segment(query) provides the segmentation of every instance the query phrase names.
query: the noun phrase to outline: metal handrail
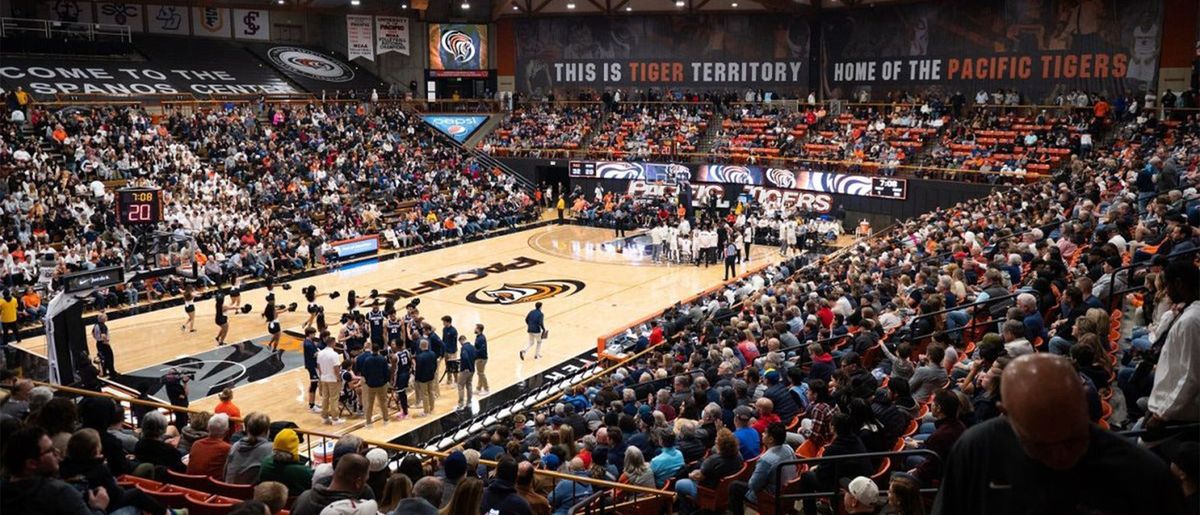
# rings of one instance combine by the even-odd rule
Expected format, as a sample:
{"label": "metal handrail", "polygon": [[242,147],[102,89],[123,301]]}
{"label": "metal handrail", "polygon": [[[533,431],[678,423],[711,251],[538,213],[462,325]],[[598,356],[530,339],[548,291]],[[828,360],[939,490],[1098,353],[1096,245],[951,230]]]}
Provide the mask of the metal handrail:
{"label": "metal handrail", "polygon": [[[926,455],[935,459],[941,459],[937,453],[929,449],[906,449],[899,451],[869,452],[832,456],[822,456],[778,462],[771,474],[774,488],[775,513],[781,513],[783,500],[791,500],[818,497],[828,497],[837,495],[838,491],[826,492],[814,492],[786,494],[782,492],[782,479],[783,475],[779,473],[780,469],[785,466],[797,466],[855,459],[872,458],[887,458],[911,455]],[[939,488],[923,488],[921,493],[936,493]]]}
{"label": "metal handrail", "polygon": [[[1129,281],[1134,270],[1139,268],[1152,266],[1152,261],[1134,262],[1131,254],[1131,260],[1130,264],[1121,266],[1110,273],[1108,297],[1106,304],[1106,308],[1110,313],[1115,309],[1113,300],[1117,298],[1133,292],[1144,290],[1146,288],[1144,284],[1136,287],[1128,287]],[[1117,274],[1123,271],[1127,271],[1126,276],[1127,288],[1115,292],[1113,288],[1113,283],[1116,279]],[[1164,256],[1169,260],[1171,260],[1188,255],[1200,253],[1200,247],[1180,252],[1173,252]]]}
{"label": "metal handrail", "polygon": [[14,36],[13,32],[20,35],[31,34],[41,34],[47,38],[53,37],[55,33],[81,35],[86,35],[88,40],[94,41],[97,35],[104,36],[116,36],[125,42],[132,42],[131,29],[125,25],[121,25],[85,22],[77,22],[55,20],[11,17],[1,17],[0,22],[0,37]]}
{"label": "metal handrail", "polygon": [[[109,399],[119,403],[122,402],[165,410],[175,413],[199,414],[202,410],[181,407],[157,402],[119,396],[104,392],[99,392],[66,386],[34,381],[36,385],[49,387],[56,390],[76,395]],[[535,474],[558,479],[567,479],[605,488],[673,498],[675,493],[639,486],[538,469],[534,471]],[[450,453],[398,444],[362,439],[365,444],[401,453],[420,455],[430,458],[445,458]],[[346,435],[335,434],[300,428],[291,428],[298,433],[316,437],[326,440],[337,440]],[[496,467],[497,461],[480,459],[478,463],[490,467]],[[232,422],[240,422],[245,419],[238,417],[229,417]],[[311,438],[308,440],[311,449]]]}

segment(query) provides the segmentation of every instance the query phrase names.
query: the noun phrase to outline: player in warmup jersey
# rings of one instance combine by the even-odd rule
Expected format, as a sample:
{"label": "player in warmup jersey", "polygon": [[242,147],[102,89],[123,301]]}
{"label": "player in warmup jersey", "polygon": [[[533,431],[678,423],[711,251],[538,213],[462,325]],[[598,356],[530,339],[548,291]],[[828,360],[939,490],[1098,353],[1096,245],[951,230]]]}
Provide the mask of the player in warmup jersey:
{"label": "player in warmup jersey", "polygon": [[319,340],[317,336],[317,330],[313,327],[307,327],[305,330],[305,336],[303,344],[304,367],[308,373],[310,381],[308,391],[308,402],[309,410],[315,412],[320,413],[320,408],[315,405],[315,397],[319,382],[319,377],[317,367],[317,353],[320,349]]}
{"label": "player in warmup jersey", "polygon": [[370,311],[365,315],[368,323],[370,339],[372,346],[377,347],[383,347],[385,344],[385,321],[386,317],[379,304],[375,303]]}
{"label": "player in warmup jersey", "polygon": [[407,391],[412,372],[412,356],[409,350],[400,339],[394,339],[390,342],[391,348],[391,359],[389,360],[393,370],[394,379],[393,384],[402,412],[399,418],[404,418],[408,416],[408,406]]}
{"label": "player in warmup jersey", "polygon": [[404,343],[404,326],[402,321],[397,316],[396,312],[393,309],[387,316],[384,322],[386,333],[386,339],[389,344],[396,342]]}

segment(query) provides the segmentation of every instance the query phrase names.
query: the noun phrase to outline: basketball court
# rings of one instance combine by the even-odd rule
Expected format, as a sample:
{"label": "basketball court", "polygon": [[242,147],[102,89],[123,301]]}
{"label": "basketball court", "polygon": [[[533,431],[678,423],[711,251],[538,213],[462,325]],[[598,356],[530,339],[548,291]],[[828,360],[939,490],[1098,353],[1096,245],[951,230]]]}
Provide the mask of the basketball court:
{"label": "basketball court", "polygon": [[[413,298],[422,299],[419,308],[426,321],[440,330],[440,316],[450,315],[460,334],[472,335],[475,323],[484,323],[489,345],[487,372],[491,392],[497,392],[596,347],[596,337],[625,327],[646,315],[665,309],[679,300],[723,282],[723,267],[652,263],[645,247],[650,238],[631,230],[627,238],[616,239],[612,230],[559,224],[386,261],[372,261],[291,283],[291,289],[274,288],[278,306],[298,303],[300,310],[279,316],[284,332],[278,355],[263,347],[268,339],[265,321],[260,315],[265,304],[265,287],[243,292],[241,301],[255,308],[248,314],[231,315],[226,346],[215,346],[214,301],[206,300],[196,304],[196,333],[180,330],[186,318],[182,306],[109,321],[119,382],[131,387],[145,382],[149,394],[164,400],[160,378],[172,366],[197,372],[188,389],[192,407],[211,410],[217,403],[216,394],[226,387],[235,388],[234,401],[244,413],[264,410],[275,420],[292,420],[302,427],[322,428],[320,416],[307,410],[308,377],[303,368],[300,335],[307,316],[302,288],[314,285],[331,327],[347,309],[347,293],[352,289],[362,299],[373,289],[396,299],[398,308]],[[432,420],[426,416],[365,428],[363,418],[350,418],[329,430],[341,433],[352,431],[370,439],[389,440]],[[523,361],[517,353],[527,342],[524,317],[541,299],[550,336],[543,344],[543,358],[535,360],[531,351]],[[434,415],[439,416],[454,411],[457,395],[452,385],[442,384]],[[776,247],[754,246],[749,267],[779,259]],[[44,339],[28,339],[20,345],[44,355]],[[327,296],[334,291],[341,292],[336,300]]]}

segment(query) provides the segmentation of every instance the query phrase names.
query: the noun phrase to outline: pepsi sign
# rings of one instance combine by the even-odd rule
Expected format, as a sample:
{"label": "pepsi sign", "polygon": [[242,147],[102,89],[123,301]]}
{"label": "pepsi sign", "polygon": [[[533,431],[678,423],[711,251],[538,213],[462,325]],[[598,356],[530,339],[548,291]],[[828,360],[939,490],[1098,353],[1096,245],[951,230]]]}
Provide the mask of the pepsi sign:
{"label": "pepsi sign", "polygon": [[460,144],[464,143],[489,117],[486,115],[438,115],[423,115],[422,119],[427,124],[453,139]]}

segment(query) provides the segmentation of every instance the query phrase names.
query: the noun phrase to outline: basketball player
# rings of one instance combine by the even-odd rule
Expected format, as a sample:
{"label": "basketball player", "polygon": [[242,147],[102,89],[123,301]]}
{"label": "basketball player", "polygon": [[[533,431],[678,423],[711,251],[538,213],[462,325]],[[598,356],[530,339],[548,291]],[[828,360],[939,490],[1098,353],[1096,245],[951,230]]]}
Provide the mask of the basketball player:
{"label": "basketball player", "polygon": [[376,302],[366,316],[369,328],[370,341],[372,346],[382,348],[385,344],[385,325],[386,315],[380,308],[379,304]]}
{"label": "basketball player", "polygon": [[541,311],[542,305],[541,301],[535,303],[535,308],[529,312],[525,318],[525,322],[527,326],[528,342],[524,349],[520,351],[519,355],[521,360],[525,360],[525,355],[528,350],[536,345],[535,355],[535,359],[541,358],[540,349],[546,328],[544,324],[544,313]]}
{"label": "basketball player", "polygon": [[194,332],[196,331],[194,326],[195,322],[195,316],[194,295],[191,286],[187,286],[183,294],[184,308],[187,318],[186,322],[181,327],[181,331]]}
{"label": "basketball player", "polygon": [[317,354],[320,349],[319,342],[323,340],[318,339],[317,330],[313,327],[307,327],[305,330],[305,336],[303,344],[304,367],[309,376],[308,401],[309,410],[313,412],[321,412],[315,403],[316,392],[319,384],[319,379],[317,367]]}
{"label": "basketball player", "polygon": [[281,326],[277,319],[277,311],[273,294],[267,295],[267,306],[263,315],[267,322],[267,329],[270,336],[270,340],[268,344],[273,351],[278,351],[278,347],[281,336]]}
{"label": "basketball player", "polygon": [[388,343],[398,342],[403,346],[405,342],[404,337],[404,326],[402,321],[398,317],[394,309],[387,315],[385,322],[386,338]]}
{"label": "basketball player", "polygon": [[96,343],[97,353],[101,360],[102,375],[113,378],[117,375],[114,362],[114,354],[111,346],[108,328],[106,324],[107,320],[107,316],[104,312],[97,315],[96,322],[92,329],[92,334]]}
{"label": "basketball player", "polygon": [[218,293],[215,298],[216,309],[215,318],[215,323],[219,328],[218,334],[215,338],[218,346],[223,346],[229,329],[227,311],[237,311],[236,305],[232,306],[225,306],[225,295]]}
{"label": "basketball player", "polygon": [[409,411],[407,393],[412,371],[412,356],[405,344],[399,339],[390,340],[391,352],[389,362],[393,372],[393,386],[402,412],[396,418],[401,419],[408,417]]}

